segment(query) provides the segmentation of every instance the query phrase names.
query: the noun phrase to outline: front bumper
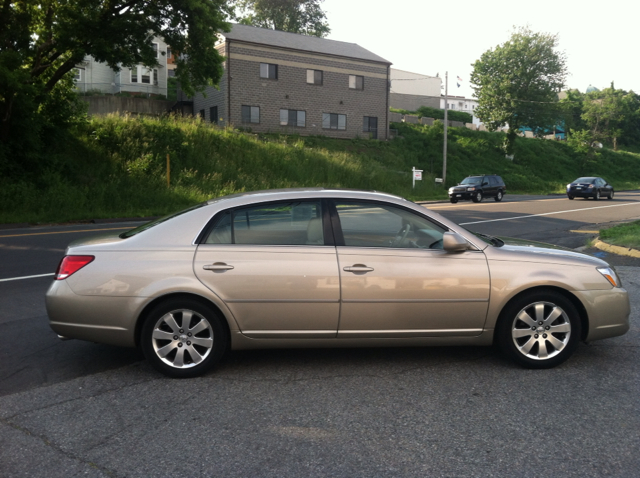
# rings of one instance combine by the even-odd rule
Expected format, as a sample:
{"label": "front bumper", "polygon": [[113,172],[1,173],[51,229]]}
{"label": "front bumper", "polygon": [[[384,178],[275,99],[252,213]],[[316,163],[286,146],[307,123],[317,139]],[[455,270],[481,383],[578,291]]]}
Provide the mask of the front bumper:
{"label": "front bumper", "polygon": [[452,192],[448,193],[450,199],[463,200],[469,200],[474,199],[477,195],[477,191],[470,192],[466,191],[462,191],[460,192]]}
{"label": "front bumper", "polygon": [[585,306],[589,320],[588,331],[586,338],[587,342],[623,335],[629,330],[630,326],[629,320],[630,310],[630,304],[628,294],[626,290],[622,288],[614,288],[607,290],[598,290],[574,291],[574,293],[583,304]]}

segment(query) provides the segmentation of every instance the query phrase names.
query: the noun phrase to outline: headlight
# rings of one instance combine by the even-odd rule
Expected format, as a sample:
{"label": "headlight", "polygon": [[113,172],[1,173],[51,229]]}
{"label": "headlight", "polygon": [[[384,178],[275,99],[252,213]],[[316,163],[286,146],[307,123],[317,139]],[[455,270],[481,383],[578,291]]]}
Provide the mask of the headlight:
{"label": "headlight", "polygon": [[467,191],[475,191],[476,188],[474,187],[469,187],[468,186]]}
{"label": "headlight", "polygon": [[454,192],[454,188],[452,187],[450,188],[449,188],[448,192],[450,193]]}
{"label": "headlight", "polygon": [[614,270],[610,267],[600,267],[602,268],[597,268],[598,272],[599,272],[610,282],[613,287],[621,287],[621,283],[619,278]]}
{"label": "headlight", "polygon": [[593,188],[594,186],[594,184],[590,184],[586,187],[589,189]]}
{"label": "headlight", "polygon": [[570,189],[571,185],[572,184],[567,184],[566,188],[569,189]]}

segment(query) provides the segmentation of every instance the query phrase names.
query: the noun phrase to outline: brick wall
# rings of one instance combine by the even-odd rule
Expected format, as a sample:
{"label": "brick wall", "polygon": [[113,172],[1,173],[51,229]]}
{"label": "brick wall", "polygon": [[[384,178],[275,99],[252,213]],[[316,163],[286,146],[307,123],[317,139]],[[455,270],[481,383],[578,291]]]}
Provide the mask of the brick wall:
{"label": "brick wall", "polygon": [[[310,135],[323,135],[341,138],[368,137],[369,133],[363,131],[363,120],[365,116],[378,118],[378,139],[386,139],[388,128],[388,68],[387,64],[341,58],[311,53],[293,51],[232,41],[227,43],[227,48],[224,52],[228,57],[225,74],[221,82],[219,91],[212,88],[206,90],[206,97],[200,93],[194,97],[194,114],[198,114],[200,110],[205,109],[205,119],[209,121],[209,108],[217,104],[219,115],[235,126],[249,128],[255,132],[265,132]],[[304,127],[280,125],[280,109],[305,111],[306,119]],[[323,129],[323,113],[346,115],[346,130]],[[241,105],[260,107],[260,123],[242,123]],[[260,63],[278,64],[278,79],[260,78]],[[307,69],[323,70],[323,85],[307,84]],[[349,89],[349,74],[364,77],[364,88],[360,90]],[[230,104],[227,105],[227,84],[229,84]],[[230,117],[226,117],[229,105]]]}
{"label": "brick wall", "polygon": [[[223,75],[217,89],[213,87],[209,87],[202,93],[197,93],[193,98],[193,114],[198,116],[203,109],[204,111],[204,119],[208,122],[215,122],[211,115],[211,107],[217,106],[218,117],[218,126],[226,126],[228,123],[228,72],[228,61],[223,64],[224,70]],[[222,44],[216,47],[221,55],[226,55],[226,44]]]}

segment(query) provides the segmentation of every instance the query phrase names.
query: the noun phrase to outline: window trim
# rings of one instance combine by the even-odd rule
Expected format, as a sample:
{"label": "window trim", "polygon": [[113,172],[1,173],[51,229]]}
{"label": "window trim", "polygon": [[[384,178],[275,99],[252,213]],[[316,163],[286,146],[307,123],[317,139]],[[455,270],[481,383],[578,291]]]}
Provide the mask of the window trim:
{"label": "window trim", "polygon": [[[260,106],[246,105],[241,105],[241,123],[244,124],[260,124]],[[249,118],[250,118],[249,122],[244,120],[245,117],[242,111],[242,109],[246,107],[251,108]],[[253,111],[252,110],[253,108],[257,108],[258,112],[258,114],[257,121],[251,121]]]}
{"label": "window trim", "polygon": [[[370,204],[378,206],[391,206],[414,214],[426,220],[447,232],[455,232],[447,226],[436,221],[432,218],[406,206],[374,200],[354,198],[348,198],[343,197],[339,198],[332,198],[328,199],[331,213],[331,221],[334,233],[335,246],[339,247],[360,248],[382,250],[407,250],[407,248],[375,247],[376,246],[346,246],[338,212],[336,203],[340,201],[349,201],[358,202],[362,204]],[[426,251],[441,252],[441,249],[418,249],[422,252]],[[469,242],[478,250],[480,250],[476,244]]]}
{"label": "window trim", "polygon": [[[289,127],[306,128],[306,110],[297,110],[282,108],[280,108],[280,118],[279,122],[280,126]],[[296,120],[295,124],[290,124],[289,120],[291,112],[296,112]],[[304,113],[304,123],[301,127],[298,123],[299,121],[298,117],[300,113]],[[287,110],[287,123],[283,125],[282,118],[282,112]]]}
{"label": "window trim", "polygon": [[[312,197],[310,198],[298,198],[264,201],[260,201],[226,209],[218,212],[212,217],[201,231],[194,241],[194,245],[201,245],[207,247],[267,247],[274,248],[293,247],[297,248],[318,247],[336,247],[336,241],[334,229],[335,222],[329,209],[332,205],[330,199],[318,197]],[[267,207],[270,205],[283,203],[284,202],[319,202],[322,210],[322,219],[324,240],[324,244],[284,245],[263,244],[259,245],[235,244],[235,240],[233,226],[233,215],[236,210],[254,207]],[[232,244],[208,244],[205,242],[215,226],[227,214],[231,214],[232,234]]]}
{"label": "window trim", "polygon": [[[327,113],[323,112],[322,115],[323,115],[322,120],[322,130],[341,131],[347,131],[347,116],[346,114],[334,113]],[[325,128],[324,123],[324,115],[336,115],[338,118],[337,117],[337,122],[338,126],[335,128]],[[339,119],[340,116],[344,116],[344,128],[340,128],[339,126]],[[330,125],[331,123],[331,118],[329,121]]]}
{"label": "window trim", "polygon": [[[278,64],[276,64],[260,62],[260,66],[259,75],[261,79],[278,80]],[[267,76],[263,76],[262,73],[263,68],[262,65],[266,65],[267,67]],[[273,68],[274,75],[273,77],[271,76],[272,72],[272,66]]]}
{"label": "window trim", "polygon": [[[323,74],[323,70],[309,69],[307,69],[307,78],[306,83],[310,85],[319,86],[323,86],[324,75]],[[309,72],[313,72],[313,80],[311,83],[309,80]],[[320,73],[320,81],[316,83],[316,73]]]}
{"label": "window trim", "polygon": [[[349,78],[349,89],[353,90],[362,91],[364,90],[364,76],[362,75],[351,75],[350,73]],[[361,88],[358,88],[358,78],[362,78],[361,83],[362,83]],[[354,88],[351,86],[351,78],[354,78],[355,84]]]}

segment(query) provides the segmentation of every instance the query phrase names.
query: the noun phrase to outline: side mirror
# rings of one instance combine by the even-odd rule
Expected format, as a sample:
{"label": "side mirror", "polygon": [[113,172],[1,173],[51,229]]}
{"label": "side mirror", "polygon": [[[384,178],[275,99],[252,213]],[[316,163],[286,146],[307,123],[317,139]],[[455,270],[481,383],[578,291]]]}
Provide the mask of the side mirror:
{"label": "side mirror", "polygon": [[467,241],[460,235],[456,233],[452,232],[445,232],[443,236],[443,249],[448,252],[461,252],[465,251],[469,249],[469,245]]}
{"label": "side mirror", "polygon": [[485,181],[484,183],[483,181],[483,186],[487,186],[489,183]]}

